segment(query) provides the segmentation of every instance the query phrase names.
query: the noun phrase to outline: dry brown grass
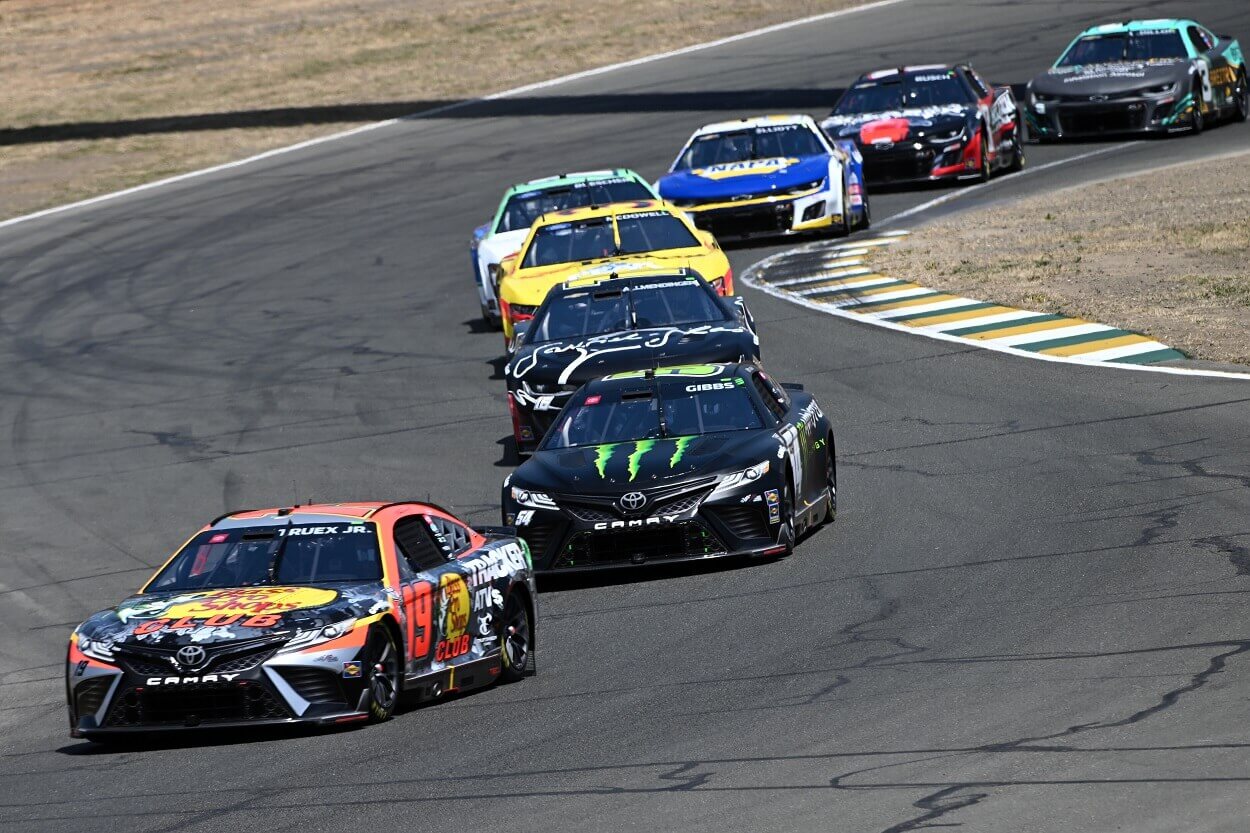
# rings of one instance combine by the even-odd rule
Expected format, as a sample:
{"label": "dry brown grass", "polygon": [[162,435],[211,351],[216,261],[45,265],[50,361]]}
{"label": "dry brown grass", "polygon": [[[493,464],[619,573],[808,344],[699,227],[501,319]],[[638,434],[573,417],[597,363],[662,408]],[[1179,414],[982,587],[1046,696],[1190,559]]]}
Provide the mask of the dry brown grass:
{"label": "dry brown grass", "polygon": [[1042,311],[1075,316],[1149,334],[1197,358],[1250,365],[1250,154],[1241,154],[1060,191],[917,229],[908,241],[883,253],[876,265],[889,274],[985,300]]}
{"label": "dry brown grass", "polygon": [[[239,0],[211,4],[198,0],[3,0],[0,4],[0,107],[6,128],[366,102],[454,100],[698,42],[792,18],[859,4],[863,0],[637,0],[624,6],[572,4],[564,0]],[[0,155],[0,218],[53,204],[240,157],[352,126],[344,122],[7,145]]]}

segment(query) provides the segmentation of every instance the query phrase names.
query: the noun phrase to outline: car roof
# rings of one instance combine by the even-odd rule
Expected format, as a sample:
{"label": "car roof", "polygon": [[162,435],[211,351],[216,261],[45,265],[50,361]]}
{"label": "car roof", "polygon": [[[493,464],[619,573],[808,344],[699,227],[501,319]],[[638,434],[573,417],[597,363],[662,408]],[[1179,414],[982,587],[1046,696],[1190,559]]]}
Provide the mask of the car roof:
{"label": "car roof", "polygon": [[552,290],[554,292],[561,292],[569,290],[580,290],[588,288],[611,288],[617,286],[633,285],[639,283],[650,283],[667,278],[676,281],[698,281],[698,273],[691,269],[653,268],[622,274],[612,272],[607,275],[574,276]]}
{"label": "car roof", "polygon": [[1195,21],[1183,19],[1160,18],[1156,19],[1133,20],[1103,24],[1091,27],[1081,32],[1081,36],[1100,34],[1109,34],[1147,30],[1164,29],[1181,29],[1191,25],[1197,25]]}
{"label": "car roof", "polygon": [[926,65],[909,65],[882,69],[864,73],[856,81],[871,80],[882,80],[905,74],[910,74],[920,72],[944,72],[958,68],[954,65],[944,64],[930,64]]}
{"label": "car roof", "polygon": [[628,179],[647,184],[640,174],[630,169],[624,168],[564,173],[531,180],[514,185],[505,192],[505,200],[519,193],[539,191],[569,185],[608,179]]}
{"label": "car roof", "polygon": [[663,365],[653,369],[613,373],[587,383],[585,387],[587,391],[615,390],[635,386],[640,380],[647,379],[650,373],[661,379],[679,379],[700,380],[719,379],[729,376],[740,376],[755,365],[738,362],[727,362],[725,363],[673,365]]}
{"label": "car roof", "polygon": [[778,114],[745,118],[708,124],[697,129],[694,133],[694,137],[710,134],[761,127],[790,124],[802,124],[818,130],[815,122],[810,116],[803,114]]}
{"label": "car roof", "polygon": [[560,210],[542,215],[534,224],[534,228],[558,223],[579,221],[589,219],[650,211],[661,211],[677,216],[678,211],[662,200],[639,200],[623,203],[616,203],[599,206],[585,206]]}
{"label": "car roof", "polygon": [[392,506],[403,505],[415,507],[418,512],[428,512],[440,514],[449,514],[432,503],[415,501],[397,502],[372,501],[365,502],[310,504],[260,509],[239,510],[222,515],[209,523],[207,528],[229,528],[243,526],[258,526],[285,525],[289,523],[341,523],[345,520],[365,520],[371,518],[381,510]]}

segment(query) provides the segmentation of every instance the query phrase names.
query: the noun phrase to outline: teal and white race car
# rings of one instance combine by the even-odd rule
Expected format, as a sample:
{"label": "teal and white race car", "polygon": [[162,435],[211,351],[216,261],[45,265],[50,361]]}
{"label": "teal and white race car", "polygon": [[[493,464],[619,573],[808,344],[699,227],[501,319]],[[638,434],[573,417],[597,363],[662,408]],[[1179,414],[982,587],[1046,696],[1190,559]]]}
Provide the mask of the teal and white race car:
{"label": "teal and white race car", "polygon": [[1051,68],[1028,83],[1025,112],[1031,135],[1041,141],[1111,134],[1201,132],[1206,124],[1219,119],[1245,120],[1250,112],[1250,93],[1245,62],[1238,41],[1230,35],[1218,35],[1189,19],[1152,19],[1100,25],[1080,33]]}
{"label": "teal and white race car", "polygon": [[501,326],[497,286],[502,260],[519,250],[535,220],[545,213],[585,206],[658,199],[651,185],[635,172],[627,168],[563,174],[517,184],[506,191],[491,221],[475,229],[470,244],[472,266],[483,318],[496,329]]}

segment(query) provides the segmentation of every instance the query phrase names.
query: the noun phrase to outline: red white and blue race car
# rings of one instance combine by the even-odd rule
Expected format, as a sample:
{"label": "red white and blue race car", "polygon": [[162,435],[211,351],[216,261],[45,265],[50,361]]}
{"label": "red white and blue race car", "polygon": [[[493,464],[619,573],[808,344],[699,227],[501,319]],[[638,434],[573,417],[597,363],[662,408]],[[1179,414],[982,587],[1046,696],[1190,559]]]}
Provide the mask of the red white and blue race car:
{"label": "red white and blue race car", "polygon": [[922,182],[942,180],[988,180],[997,170],[1019,171],[1026,164],[1016,99],[1009,86],[993,87],[968,65],[925,65],[886,69],[862,75],[845,91],[821,126],[833,139],[854,141],[864,161],[864,173],[869,184]]}

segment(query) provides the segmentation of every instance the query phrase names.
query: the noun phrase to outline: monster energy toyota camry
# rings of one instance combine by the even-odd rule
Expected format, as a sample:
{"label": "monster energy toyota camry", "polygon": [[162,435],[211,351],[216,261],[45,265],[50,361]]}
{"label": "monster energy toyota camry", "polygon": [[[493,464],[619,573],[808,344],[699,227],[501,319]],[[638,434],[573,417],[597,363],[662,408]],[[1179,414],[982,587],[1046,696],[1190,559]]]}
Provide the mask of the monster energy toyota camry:
{"label": "monster energy toyota camry", "polygon": [[534,456],[503,481],[502,516],[530,546],[536,571],[561,572],[738,555],[786,555],[792,550],[799,533],[833,519],[836,507],[836,478],[833,431],[814,399],[796,386],[779,386],[753,362],[680,366],[614,374],[586,384],[572,398]]}
{"label": "monster energy toyota camry", "polygon": [[584,382],[613,372],[643,369],[661,364],[750,360],[759,358],[759,342],[744,302],[738,297],[721,298],[703,278],[689,269],[623,277],[613,275],[569,281],[551,291],[531,322],[517,325],[526,329],[505,372],[515,440],[519,453],[531,453],[571,396]]}

